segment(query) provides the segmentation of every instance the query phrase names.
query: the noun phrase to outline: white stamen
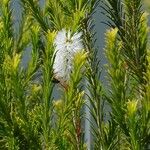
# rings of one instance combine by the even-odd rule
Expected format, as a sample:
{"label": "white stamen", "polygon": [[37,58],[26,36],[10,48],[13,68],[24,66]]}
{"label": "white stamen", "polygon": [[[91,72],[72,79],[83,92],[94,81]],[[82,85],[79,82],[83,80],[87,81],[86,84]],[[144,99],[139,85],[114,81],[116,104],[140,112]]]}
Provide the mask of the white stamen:
{"label": "white stamen", "polygon": [[60,30],[56,36],[54,43],[56,48],[55,50],[55,54],[56,54],[53,67],[55,76],[59,78],[60,78],[65,81],[65,82],[69,80],[70,76],[70,74],[73,68],[73,64],[72,63],[75,53],[76,53],[84,48],[83,46],[82,37],[82,32],[77,32],[73,35],[71,37],[71,31],[67,31],[64,29]]}

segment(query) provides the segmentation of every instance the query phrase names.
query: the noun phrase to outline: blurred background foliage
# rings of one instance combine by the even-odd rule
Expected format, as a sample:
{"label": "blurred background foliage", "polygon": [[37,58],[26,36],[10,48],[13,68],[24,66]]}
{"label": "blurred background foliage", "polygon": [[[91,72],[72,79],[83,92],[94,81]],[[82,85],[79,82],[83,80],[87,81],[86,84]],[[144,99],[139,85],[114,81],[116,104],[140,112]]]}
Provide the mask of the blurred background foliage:
{"label": "blurred background foliage", "polygon": [[[46,0],[42,4],[37,0],[20,0],[18,4],[20,7],[20,20],[16,23],[12,0],[1,0],[0,3],[0,149],[13,150],[36,150],[40,149],[49,150],[82,150],[86,149],[105,150],[141,150],[150,149],[150,63],[149,40],[149,28],[148,24],[149,14],[149,8],[144,5],[148,6],[149,1],[135,0]],[[57,33],[64,29],[73,33],[82,32],[82,37],[84,49],[76,54],[73,59],[73,70],[67,83],[67,88],[61,85],[60,81],[55,79],[53,68],[54,61],[56,56],[54,43]],[[108,18],[104,21],[108,29],[105,35],[105,44],[104,51],[107,61],[107,65],[101,65],[98,55],[100,50],[95,45],[97,41],[97,33],[95,29],[93,16],[97,8],[101,8],[103,15]],[[60,99],[55,99],[53,95],[55,85],[60,84],[59,89]],[[85,132],[90,132],[92,139],[91,143],[87,143]],[[31,51],[29,60],[24,64],[25,53],[29,50]],[[102,70],[106,71],[105,83],[100,80]],[[90,125],[90,131],[85,131],[85,124],[88,121]],[[87,107],[91,117],[87,118],[85,107]]]}

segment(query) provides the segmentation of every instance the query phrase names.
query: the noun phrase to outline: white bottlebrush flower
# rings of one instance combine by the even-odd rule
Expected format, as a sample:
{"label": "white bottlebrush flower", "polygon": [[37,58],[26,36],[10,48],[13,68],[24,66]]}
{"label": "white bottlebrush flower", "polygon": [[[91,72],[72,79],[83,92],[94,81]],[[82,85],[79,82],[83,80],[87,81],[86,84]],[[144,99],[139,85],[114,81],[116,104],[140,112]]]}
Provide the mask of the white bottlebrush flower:
{"label": "white bottlebrush flower", "polygon": [[83,49],[82,34],[82,32],[76,32],[75,34],[71,35],[71,31],[67,31],[64,29],[63,29],[57,33],[54,43],[55,47],[55,54],[56,54],[53,67],[55,77],[64,81],[65,82],[67,82],[69,80],[70,74],[73,68],[72,63],[74,55],[79,51]]}

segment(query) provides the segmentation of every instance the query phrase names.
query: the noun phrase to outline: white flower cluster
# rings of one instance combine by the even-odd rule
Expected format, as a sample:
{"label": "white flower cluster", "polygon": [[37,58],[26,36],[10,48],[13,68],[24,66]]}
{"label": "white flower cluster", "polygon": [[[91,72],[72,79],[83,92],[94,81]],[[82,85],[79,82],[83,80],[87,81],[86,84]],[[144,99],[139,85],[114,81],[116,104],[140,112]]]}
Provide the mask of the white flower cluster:
{"label": "white flower cluster", "polygon": [[55,58],[53,68],[55,77],[58,79],[61,79],[66,82],[67,81],[68,81],[70,77],[70,73],[72,72],[73,66],[73,61],[72,63],[75,53],[76,53],[83,49],[82,34],[81,32],[76,32],[75,34],[71,35],[71,31],[67,31],[64,29],[60,31],[59,31],[57,35],[56,36],[54,43],[56,48],[55,49]]}

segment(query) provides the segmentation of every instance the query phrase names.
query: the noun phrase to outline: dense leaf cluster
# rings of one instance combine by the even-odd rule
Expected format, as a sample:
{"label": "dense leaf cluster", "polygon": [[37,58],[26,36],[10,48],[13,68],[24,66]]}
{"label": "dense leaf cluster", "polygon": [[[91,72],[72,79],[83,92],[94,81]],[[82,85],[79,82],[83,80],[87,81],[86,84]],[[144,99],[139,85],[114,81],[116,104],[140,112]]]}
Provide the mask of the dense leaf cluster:
{"label": "dense leaf cluster", "polygon": [[[1,0],[0,3],[0,149],[13,150],[83,150],[87,149],[106,150],[142,150],[149,149],[150,143],[150,54],[148,46],[148,40],[149,30],[147,17],[142,0],[46,0],[43,7],[38,0],[20,0],[19,2],[21,9],[21,17],[17,26],[13,13],[13,0]],[[73,59],[73,70],[71,73],[69,81],[65,84],[60,80],[55,78],[53,67],[56,55],[54,42],[57,33],[63,29],[73,34],[77,32],[82,32],[82,37],[84,49],[76,54]],[[100,62],[98,57],[99,49],[95,47],[96,37],[92,17],[98,5],[103,9],[103,13],[108,19],[104,22],[111,28],[106,31],[105,55],[108,61],[106,66],[100,66]],[[91,143],[87,143],[85,135],[84,123],[89,121],[92,139]],[[106,68],[107,74],[105,79],[107,84],[103,85],[100,79],[102,68]],[[52,96],[55,91],[55,87],[59,83],[59,92],[60,98],[57,100]],[[29,52],[30,56],[25,66],[23,62],[25,55]],[[84,112],[84,107],[88,108],[88,112]],[[87,114],[91,115],[86,119]]]}

